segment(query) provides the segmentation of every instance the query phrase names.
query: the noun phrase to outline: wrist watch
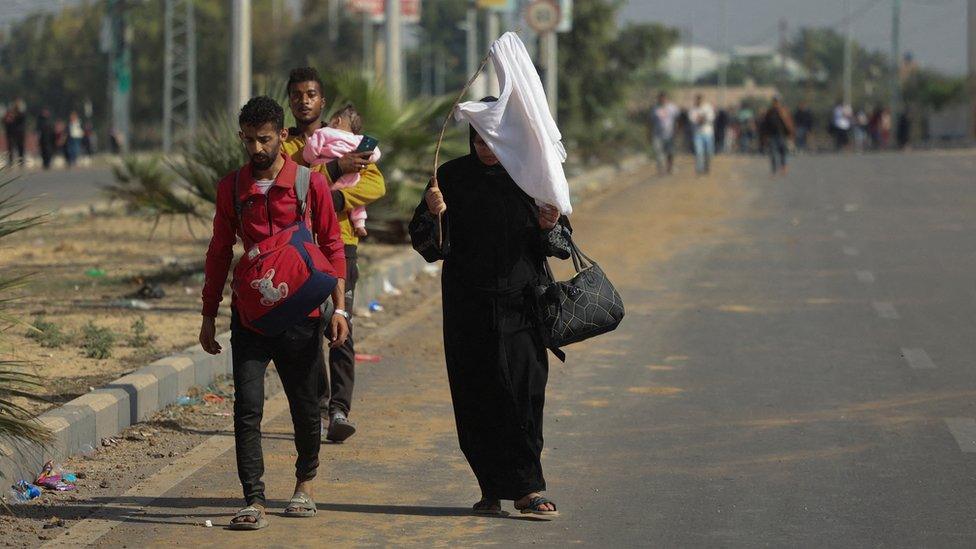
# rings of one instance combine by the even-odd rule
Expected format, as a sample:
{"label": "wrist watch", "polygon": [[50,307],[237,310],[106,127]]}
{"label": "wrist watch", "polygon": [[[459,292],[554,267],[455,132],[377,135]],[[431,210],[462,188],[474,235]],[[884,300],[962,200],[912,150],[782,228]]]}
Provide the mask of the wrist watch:
{"label": "wrist watch", "polygon": [[346,311],[338,308],[333,311],[333,314],[337,314],[342,316],[348,320],[349,320],[351,315]]}

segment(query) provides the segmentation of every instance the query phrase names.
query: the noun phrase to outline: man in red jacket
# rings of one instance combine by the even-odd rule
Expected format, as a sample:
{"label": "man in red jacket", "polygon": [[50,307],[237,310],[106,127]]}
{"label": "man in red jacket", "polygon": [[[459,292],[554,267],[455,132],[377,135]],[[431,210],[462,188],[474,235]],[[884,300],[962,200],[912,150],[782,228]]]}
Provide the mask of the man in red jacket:
{"label": "man in red jacket", "polygon": [[[330,323],[331,347],[342,346],[349,332],[344,304],[344,276],[346,269],[343,243],[329,188],[322,174],[312,172],[306,202],[310,215],[310,229],[330,265],[326,272],[339,279],[331,297],[336,311],[329,319],[323,319],[317,309],[306,319],[277,336],[266,336],[243,327],[232,303],[231,343],[235,392],[234,423],[237,466],[246,504],[232,520],[230,528],[250,530],[266,527],[265,510],[266,502],[262,478],[264,471],[260,426],[263,413],[265,368],[272,359],[288,400],[295,432],[296,460],[296,483],[294,495],[285,511],[285,516],[312,517],[316,511],[310,483],[318,471],[321,422],[318,404],[318,381],[321,368],[322,322]],[[213,234],[206,257],[200,344],[210,354],[221,353],[221,347],[215,340],[215,320],[233,255],[233,246],[239,233],[247,248],[295,224],[298,219],[298,198],[294,189],[298,165],[281,151],[281,144],[288,136],[282,107],[269,97],[252,98],[240,111],[240,137],[251,160],[238,171],[227,175],[218,183]],[[235,191],[240,200],[241,219],[237,219],[234,196]]]}

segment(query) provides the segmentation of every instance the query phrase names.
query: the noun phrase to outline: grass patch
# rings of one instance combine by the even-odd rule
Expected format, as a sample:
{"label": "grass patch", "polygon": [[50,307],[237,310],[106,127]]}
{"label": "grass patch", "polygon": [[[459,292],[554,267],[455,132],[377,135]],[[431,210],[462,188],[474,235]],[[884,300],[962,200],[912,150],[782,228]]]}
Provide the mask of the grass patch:
{"label": "grass patch", "polygon": [[82,347],[87,358],[92,358],[101,360],[111,357],[112,351],[116,341],[116,336],[110,329],[97,326],[93,322],[89,321],[82,330]]}
{"label": "grass patch", "polygon": [[130,334],[127,342],[130,347],[139,348],[151,347],[152,342],[156,340],[156,336],[148,334],[147,327],[143,317],[140,317],[132,323]]}
{"label": "grass patch", "polygon": [[27,332],[26,337],[35,340],[44,348],[59,348],[69,341],[69,337],[65,334],[57,324],[50,322],[39,316],[35,318],[32,324],[32,328]]}

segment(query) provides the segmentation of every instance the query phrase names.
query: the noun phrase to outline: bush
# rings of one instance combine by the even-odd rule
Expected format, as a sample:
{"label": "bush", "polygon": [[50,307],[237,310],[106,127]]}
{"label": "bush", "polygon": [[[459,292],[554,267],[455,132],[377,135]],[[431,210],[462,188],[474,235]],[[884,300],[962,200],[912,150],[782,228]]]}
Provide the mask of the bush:
{"label": "bush", "polygon": [[59,348],[68,342],[68,336],[62,332],[60,327],[52,322],[47,321],[42,317],[37,317],[33,322],[31,328],[25,336],[36,341],[44,348]]}
{"label": "bush", "polygon": [[101,360],[111,357],[112,351],[116,341],[115,335],[110,329],[96,326],[91,320],[84,327],[82,331],[82,348],[84,349],[86,357]]}

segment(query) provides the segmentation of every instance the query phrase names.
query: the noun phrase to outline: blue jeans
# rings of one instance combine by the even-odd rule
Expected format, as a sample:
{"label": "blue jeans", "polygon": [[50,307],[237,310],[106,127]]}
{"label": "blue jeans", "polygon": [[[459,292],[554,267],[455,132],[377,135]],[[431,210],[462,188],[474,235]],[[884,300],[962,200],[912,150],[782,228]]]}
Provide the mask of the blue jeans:
{"label": "blue jeans", "polygon": [[774,174],[781,169],[785,169],[787,164],[788,150],[788,146],[787,139],[782,136],[775,135],[770,137],[769,144],[769,150],[771,158],[771,163],[772,171]]}
{"label": "blue jeans", "polygon": [[696,172],[700,174],[709,172],[711,158],[714,154],[714,136],[698,133],[694,134],[694,148],[696,160]]}

